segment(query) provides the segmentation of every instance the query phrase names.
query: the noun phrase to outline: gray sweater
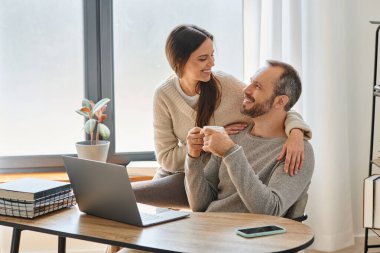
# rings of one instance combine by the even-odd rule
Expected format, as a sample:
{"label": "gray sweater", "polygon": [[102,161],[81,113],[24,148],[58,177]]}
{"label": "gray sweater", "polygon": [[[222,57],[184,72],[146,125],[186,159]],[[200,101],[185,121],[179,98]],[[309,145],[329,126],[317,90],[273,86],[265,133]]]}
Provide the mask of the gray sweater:
{"label": "gray sweater", "polygon": [[[237,145],[229,151],[227,155],[223,158],[212,155],[210,160],[206,163],[202,157],[196,158],[186,157],[185,166],[185,186],[190,206],[193,211],[236,212],[248,212],[281,216],[285,216],[290,208],[296,203],[307,197],[307,190],[310,183],[314,167],[314,156],[312,148],[308,141],[305,141],[304,166],[293,178],[284,172],[284,160],[278,162],[276,159],[280,152],[286,139],[282,137],[269,139],[257,137],[250,134],[252,125],[237,135],[231,135],[232,139]],[[299,214],[290,216],[298,216]]]}

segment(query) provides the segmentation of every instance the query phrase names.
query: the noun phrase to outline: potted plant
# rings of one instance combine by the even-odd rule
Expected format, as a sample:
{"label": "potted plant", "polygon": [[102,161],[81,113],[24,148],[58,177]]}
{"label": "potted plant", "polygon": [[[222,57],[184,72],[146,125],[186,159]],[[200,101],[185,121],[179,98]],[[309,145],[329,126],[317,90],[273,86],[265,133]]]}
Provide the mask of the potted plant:
{"label": "potted plant", "polygon": [[[108,127],[103,123],[106,119],[108,115],[104,114],[107,104],[111,99],[107,98],[102,99],[96,103],[96,104],[92,101],[85,98],[82,101],[82,108],[76,111],[79,114],[83,116],[87,119],[84,126],[84,129],[87,134],[90,135],[90,140],[78,142],[76,144],[76,148],[78,153],[78,157],[81,158],[106,162],[108,153],[109,145],[109,141],[107,141],[110,135],[110,131]],[[103,140],[99,140],[101,136]]]}

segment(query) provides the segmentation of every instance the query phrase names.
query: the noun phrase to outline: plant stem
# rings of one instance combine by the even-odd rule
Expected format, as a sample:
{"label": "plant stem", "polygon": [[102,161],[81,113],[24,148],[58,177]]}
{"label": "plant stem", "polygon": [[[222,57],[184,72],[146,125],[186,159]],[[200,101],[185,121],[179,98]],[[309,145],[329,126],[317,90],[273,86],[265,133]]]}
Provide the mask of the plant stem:
{"label": "plant stem", "polygon": [[97,123],[96,130],[96,144],[99,144],[99,128],[98,127],[99,123]]}
{"label": "plant stem", "polygon": [[93,132],[91,132],[90,135],[90,145],[93,145],[93,138],[94,140],[93,136]]}

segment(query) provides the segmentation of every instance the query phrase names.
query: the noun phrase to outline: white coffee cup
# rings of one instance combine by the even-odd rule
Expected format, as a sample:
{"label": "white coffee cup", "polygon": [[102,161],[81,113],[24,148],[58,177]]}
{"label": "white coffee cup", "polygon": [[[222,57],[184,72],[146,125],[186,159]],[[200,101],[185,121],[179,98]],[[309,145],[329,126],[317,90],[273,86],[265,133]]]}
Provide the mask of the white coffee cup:
{"label": "white coffee cup", "polygon": [[224,127],[220,126],[215,126],[212,125],[208,126],[204,126],[203,129],[211,129],[218,132],[223,132],[225,131]]}

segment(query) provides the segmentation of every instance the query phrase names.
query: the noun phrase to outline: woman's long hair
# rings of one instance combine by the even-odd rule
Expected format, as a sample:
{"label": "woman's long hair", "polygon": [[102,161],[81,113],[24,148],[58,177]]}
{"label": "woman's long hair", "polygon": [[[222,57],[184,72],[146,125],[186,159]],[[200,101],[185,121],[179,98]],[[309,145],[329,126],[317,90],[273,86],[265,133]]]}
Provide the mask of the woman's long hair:
{"label": "woman's long hair", "polygon": [[[194,25],[180,25],[172,30],[167,39],[165,49],[168,62],[179,78],[183,76],[184,67],[190,56],[205,40],[209,38],[213,41],[213,36],[205,30]],[[218,89],[219,83],[212,73],[210,80],[206,82],[198,82],[196,89],[200,96],[198,101],[196,110],[197,112],[195,124],[196,126],[201,127],[208,125],[210,120],[219,104],[221,99],[221,92],[219,88]]]}

